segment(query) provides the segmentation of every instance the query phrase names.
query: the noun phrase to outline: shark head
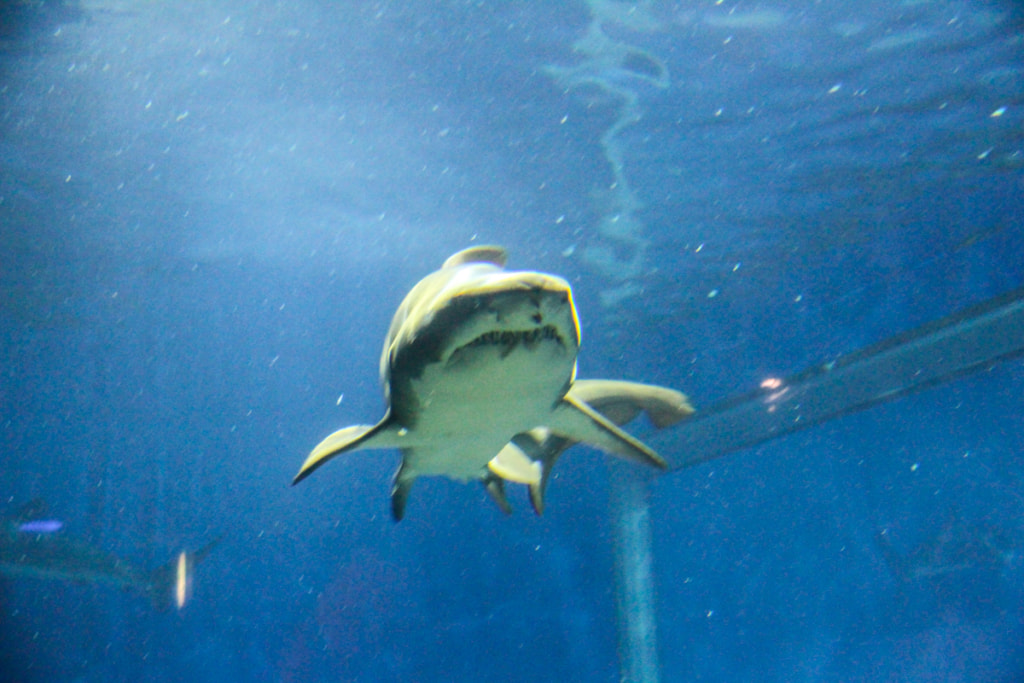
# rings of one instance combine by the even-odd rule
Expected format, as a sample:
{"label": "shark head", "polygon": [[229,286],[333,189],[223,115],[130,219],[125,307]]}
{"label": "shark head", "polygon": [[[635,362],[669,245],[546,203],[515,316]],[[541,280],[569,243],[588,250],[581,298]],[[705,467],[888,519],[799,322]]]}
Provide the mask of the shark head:
{"label": "shark head", "polygon": [[[565,394],[574,377],[580,337],[578,320],[569,284],[561,278],[536,272],[504,271],[505,253],[499,247],[478,247],[460,252],[447,260],[441,269],[427,276],[410,291],[394,315],[381,355],[380,374],[393,421],[409,429],[428,416],[473,421],[484,418],[479,401],[500,402],[506,410],[526,409],[529,404],[519,399],[522,394],[540,391],[546,395]],[[448,430],[443,420],[427,425]],[[440,400],[444,405],[443,411],[433,410]],[[457,417],[460,408],[469,409]]]}

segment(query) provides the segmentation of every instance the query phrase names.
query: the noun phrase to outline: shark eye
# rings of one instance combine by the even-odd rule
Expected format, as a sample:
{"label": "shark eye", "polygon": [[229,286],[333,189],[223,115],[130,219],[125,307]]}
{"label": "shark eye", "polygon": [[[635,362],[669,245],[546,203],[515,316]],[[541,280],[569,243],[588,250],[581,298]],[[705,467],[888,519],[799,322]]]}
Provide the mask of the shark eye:
{"label": "shark eye", "polygon": [[543,318],[541,314],[538,312],[532,315],[532,319],[534,323],[539,325],[543,322]]}

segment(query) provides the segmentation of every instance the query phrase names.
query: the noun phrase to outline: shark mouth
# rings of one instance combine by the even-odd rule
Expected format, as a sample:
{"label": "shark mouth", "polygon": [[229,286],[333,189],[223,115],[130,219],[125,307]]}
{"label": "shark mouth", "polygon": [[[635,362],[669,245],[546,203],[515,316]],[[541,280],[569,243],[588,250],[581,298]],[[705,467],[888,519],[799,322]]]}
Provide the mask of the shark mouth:
{"label": "shark mouth", "polygon": [[490,346],[501,347],[501,357],[504,358],[521,345],[528,350],[532,350],[540,344],[552,341],[565,349],[566,343],[556,326],[549,324],[525,330],[493,330],[482,334],[458,349],[456,353],[469,349]]}

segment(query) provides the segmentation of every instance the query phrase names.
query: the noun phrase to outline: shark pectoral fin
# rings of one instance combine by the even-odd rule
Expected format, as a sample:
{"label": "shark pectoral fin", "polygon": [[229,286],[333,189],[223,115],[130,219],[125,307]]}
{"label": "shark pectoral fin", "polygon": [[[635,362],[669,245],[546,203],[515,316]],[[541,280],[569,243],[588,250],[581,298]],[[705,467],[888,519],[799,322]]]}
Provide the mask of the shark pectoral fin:
{"label": "shark pectoral fin", "polygon": [[662,469],[667,469],[667,462],[649,447],[634,437],[625,432],[590,406],[570,395],[566,395],[556,407],[551,421],[546,425],[553,433],[576,442],[582,442],[622,458]]}
{"label": "shark pectoral fin", "polygon": [[694,414],[695,410],[685,394],[671,389],[655,386],[648,386],[638,400],[644,411],[654,426],[660,429],[673,426],[683,419]]}
{"label": "shark pectoral fin", "polygon": [[647,414],[652,423],[659,428],[668,427],[693,414],[694,410],[685,394],[665,387],[625,381],[592,379],[590,380],[576,380],[570,389],[569,396],[584,402],[620,426],[632,421],[641,411]]}
{"label": "shark pectoral fin", "polygon": [[496,456],[489,461],[487,465],[490,472],[510,482],[532,485],[541,482],[543,468],[542,463],[531,459],[515,443],[507,443]]}
{"label": "shark pectoral fin", "polygon": [[503,514],[507,515],[511,515],[512,509],[509,503],[505,492],[504,481],[500,476],[495,476],[494,474],[488,473],[482,481],[486,490]]}
{"label": "shark pectoral fin", "polygon": [[291,483],[295,485],[332,458],[345,452],[355,450],[367,448],[385,448],[393,446],[392,439],[382,437],[391,433],[388,429],[388,420],[386,418],[376,425],[357,425],[344,428],[333,433],[320,442],[309,455]]}
{"label": "shark pectoral fin", "polygon": [[621,426],[630,422],[638,416],[642,409],[632,395],[633,383],[611,380],[586,379],[582,380],[578,379],[573,382],[567,395],[575,400],[581,401],[598,411],[616,425]]}

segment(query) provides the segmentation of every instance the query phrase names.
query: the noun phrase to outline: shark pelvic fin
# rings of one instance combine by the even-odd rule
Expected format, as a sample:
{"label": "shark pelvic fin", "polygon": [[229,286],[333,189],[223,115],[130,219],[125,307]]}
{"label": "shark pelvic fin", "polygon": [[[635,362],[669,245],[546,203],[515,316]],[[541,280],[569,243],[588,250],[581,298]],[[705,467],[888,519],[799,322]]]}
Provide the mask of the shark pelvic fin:
{"label": "shark pelvic fin", "polygon": [[403,463],[394,474],[391,495],[391,499],[392,517],[397,523],[403,519],[408,498],[415,477],[410,477],[403,474],[404,466],[404,458]]}
{"label": "shark pelvic fin", "polygon": [[499,508],[504,515],[511,515],[512,509],[509,503],[505,492],[504,481],[501,477],[493,474],[488,474],[482,482],[487,492]]}

